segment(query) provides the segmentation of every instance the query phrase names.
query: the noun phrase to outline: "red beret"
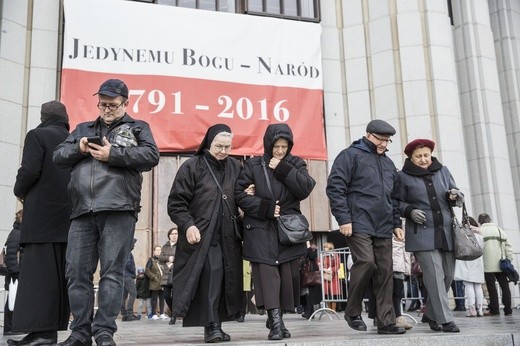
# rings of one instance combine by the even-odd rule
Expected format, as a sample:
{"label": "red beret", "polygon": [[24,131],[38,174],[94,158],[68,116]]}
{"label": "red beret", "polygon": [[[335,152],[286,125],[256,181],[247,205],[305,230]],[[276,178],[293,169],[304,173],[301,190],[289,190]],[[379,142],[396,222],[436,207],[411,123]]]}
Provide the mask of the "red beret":
{"label": "red beret", "polygon": [[407,144],[404,150],[404,153],[410,158],[412,154],[415,149],[419,147],[427,147],[431,149],[433,152],[436,143],[428,139],[415,139]]}

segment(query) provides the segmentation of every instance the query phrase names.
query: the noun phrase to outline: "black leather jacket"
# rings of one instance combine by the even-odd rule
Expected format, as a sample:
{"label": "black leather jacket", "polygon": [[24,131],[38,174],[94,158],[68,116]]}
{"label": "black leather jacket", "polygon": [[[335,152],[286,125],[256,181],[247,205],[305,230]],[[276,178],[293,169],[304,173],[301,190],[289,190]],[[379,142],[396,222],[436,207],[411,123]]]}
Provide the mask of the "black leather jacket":
{"label": "black leather jacket", "polygon": [[149,126],[146,122],[133,119],[126,113],[121,119],[109,127],[106,136],[111,145],[110,153],[108,162],[102,162],[80,152],[79,142],[82,137],[99,136],[100,118],[92,122],[86,122],[79,124],[66,140],[55,149],[53,156],[54,162],[60,167],[72,167],[71,178],[68,188],[72,209],[71,218],[75,218],[84,214],[92,212],[113,211],[133,211],[137,215],[140,210],[140,203],[142,179],[141,172],[150,170],[158,164],[160,155]]}

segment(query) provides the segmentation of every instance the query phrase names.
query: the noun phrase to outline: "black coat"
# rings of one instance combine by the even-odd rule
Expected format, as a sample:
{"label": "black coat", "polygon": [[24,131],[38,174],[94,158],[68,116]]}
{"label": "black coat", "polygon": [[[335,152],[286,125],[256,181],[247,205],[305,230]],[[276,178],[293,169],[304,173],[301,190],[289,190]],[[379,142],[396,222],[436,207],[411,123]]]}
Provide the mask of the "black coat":
{"label": "black coat", "polygon": [[54,149],[68,137],[68,122],[59,118],[51,118],[26,134],[21,166],[18,171],[13,193],[24,201],[24,207],[20,243],[42,243],[57,242],[66,243],[70,223],[69,219],[71,210],[67,190],[67,186],[70,179],[70,168],[60,168],[54,164],[52,159]]}
{"label": "black coat", "polygon": [[[264,156],[251,158],[244,163],[244,167],[235,187],[236,200],[238,205],[244,212],[243,227],[244,225],[243,246],[244,258],[252,262],[272,265],[276,265],[296,259],[305,254],[306,244],[283,245],[279,242],[276,224],[274,216],[275,202],[268,189],[262,163],[265,162],[268,175],[274,195],[279,202],[281,215],[290,214],[301,214],[300,202],[309,196],[315,185],[314,179],[309,175],[305,161],[301,158],[293,155],[288,152],[284,158],[273,171],[268,165],[272,155],[272,149],[277,139],[284,138],[289,139],[289,152],[292,147],[292,134],[285,124],[269,125],[264,138]],[[251,184],[255,184],[255,195],[248,195],[243,191]]]}
{"label": "black coat", "polygon": [[[174,180],[168,200],[168,213],[171,219],[178,227],[179,236],[175,256],[175,260],[172,275],[172,310],[174,316],[185,316],[188,309],[197,309],[196,305],[190,307],[199,282],[201,272],[215,231],[221,228],[222,232],[218,235],[224,257],[224,287],[222,294],[225,298],[228,317],[235,314],[240,310],[243,295],[242,286],[242,269],[241,244],[240,240],[235,238],[234,223],[217,187],[202,157],[206,157],[222,187],[224,193],[228,196],[227,201],[234,214],[238,216],[238,210],[235,204],[233,192],[236,180],[241,170],[240,162],[228,156],[222,163],[214,158],[207,152],[189,159],[181,165]],[[201,233],[201,241],[196,244],[188,244],[186,237],[186,230],[195,224]],[[222,316],[225,321],[227,316]]]}
{"label": "black coat", "polygon": [[386,154],[378,155],[376,146],[367,139],[363,138],[356,141],[348,148],[339,153],[334,162],[328,179],[326,192],[330,202],[331,211],[339,225],[352,223],[352,231],[356,233],[362,233],[381,238],[391,238],[395,228],[401,228],[401,223],[399,209],[399,180],[394,162]]}
{"label": "black coat", "polygon": [[11,277],[18,279],[19,274],[20,270],[20,265],[23,254],[23,250],[20,247],[20,222],[14,222],[12,231],[8,235],[5,245],[5,260],[8,273],[5,278],[5,285],[4,287],[7,291]]}

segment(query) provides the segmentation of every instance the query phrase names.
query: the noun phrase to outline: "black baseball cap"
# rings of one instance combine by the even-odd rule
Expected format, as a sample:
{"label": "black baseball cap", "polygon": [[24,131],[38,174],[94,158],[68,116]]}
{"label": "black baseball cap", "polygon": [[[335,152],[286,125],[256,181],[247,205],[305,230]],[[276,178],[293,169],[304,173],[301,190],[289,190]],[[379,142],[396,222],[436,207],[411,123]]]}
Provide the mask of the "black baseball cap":
{"label": "black baseball cap", "polygon": [[121,96],[128,99],[128,88],[124,82],[118,79],[109,79],[103,83],[100,87],[98,92],[94,94],[94,96],[99,94],[104,95],[110,97],[114,97]]}

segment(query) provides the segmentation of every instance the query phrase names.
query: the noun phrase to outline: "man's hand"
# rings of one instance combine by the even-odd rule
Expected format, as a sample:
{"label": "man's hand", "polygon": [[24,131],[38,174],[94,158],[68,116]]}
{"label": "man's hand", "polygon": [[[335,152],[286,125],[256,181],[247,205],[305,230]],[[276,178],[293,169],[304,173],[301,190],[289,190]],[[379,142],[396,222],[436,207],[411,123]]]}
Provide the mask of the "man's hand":
{"label": "man's hand", "polygon": [[403,241],[405,237],[405,233],[403,229],[399,228],[395,228],[393,232],[393,233],[397,240],[402,241]]}
{"label": "man's hand", "polygon": [[352,235],[352,223],[350,223],[341,225],[340,226],[339,230],[344,236],[349,237]]}
{"label": "man's hand", "polygon": [[418,224],[424,224],[426,220],[426,217],[425,212],[419,209],[413,209],[411,213],[411,217],[414,222]]}
{"label": "man's hand", "polygon": [[193,225],[188,228],[186,232],[186,237],[189,244],[192,244],[199,243],[201,239],[201,235],[199,229],[195,226]]}
{"label": "man's hand", "polygon": [[88,143],[89,151],[92,157],[100,161],[104,162],[108,162],[109,160],[110,150],[111,146],[110,142],[105,138],[107,137],[103,137],[103,146],[98,145],[93,143]]}

